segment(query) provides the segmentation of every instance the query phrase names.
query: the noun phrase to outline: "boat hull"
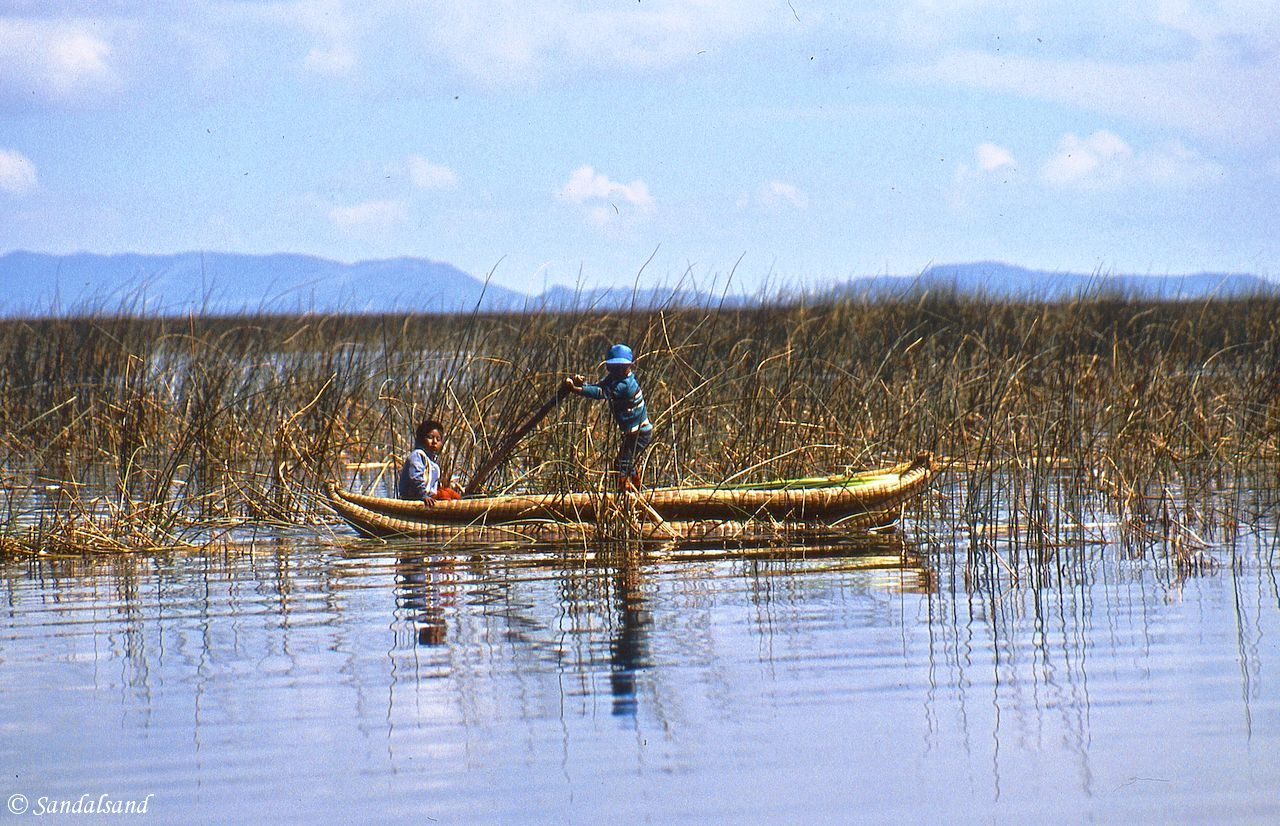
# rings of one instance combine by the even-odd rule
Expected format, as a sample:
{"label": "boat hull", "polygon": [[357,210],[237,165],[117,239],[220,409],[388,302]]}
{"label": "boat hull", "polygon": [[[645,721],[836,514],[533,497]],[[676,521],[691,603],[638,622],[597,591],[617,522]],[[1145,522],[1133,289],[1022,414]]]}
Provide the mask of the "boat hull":
{"label": "boat hull", "polygon": [[328,505],[355,529],[366,536],[436,536],[462,528],[491,528],[519,533],[540,526],[592,525],[616,515],[633,520],[642,534],[667,537],[705,534],[711,527],[734,523],[792,524],[811,523],[863,530],[896,523],[904,504],[925,490],[936,472],[930,455],[922,454],[912,461],[860,474],[838,485],[797,489],[655,488],[632,494],[573,493],[483,497],[437,502],[431,508],[418,501],[373,496],[347,491],[330,482],[326,487]]}

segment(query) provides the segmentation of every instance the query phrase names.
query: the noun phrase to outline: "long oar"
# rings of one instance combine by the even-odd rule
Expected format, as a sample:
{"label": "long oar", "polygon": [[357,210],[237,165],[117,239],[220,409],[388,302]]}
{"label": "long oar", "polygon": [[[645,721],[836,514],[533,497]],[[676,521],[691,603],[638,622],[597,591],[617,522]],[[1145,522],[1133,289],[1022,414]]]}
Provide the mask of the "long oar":
{"label": "long oar", "polygon": [[554,395],[548,400],[525,421],[507,436],[506,438],[475,471],[472,478],[464,490],[464,495],[472,495],[479,492],[484,486],[491,474],[503,463],[520,440],[549,414],[570,390],[561,384]]}

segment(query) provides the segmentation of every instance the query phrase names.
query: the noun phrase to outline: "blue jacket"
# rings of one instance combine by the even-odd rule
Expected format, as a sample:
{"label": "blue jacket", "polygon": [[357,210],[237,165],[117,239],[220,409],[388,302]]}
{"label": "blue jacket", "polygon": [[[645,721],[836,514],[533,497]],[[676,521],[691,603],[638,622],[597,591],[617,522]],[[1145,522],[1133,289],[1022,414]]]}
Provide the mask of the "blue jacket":
{"label": "blue jacket", "polygon": [[643,394],[634,372],[617,378],[607,375],[593,384],[584,384],[582,388],[583,396],[594,399],[607,399],[610,404],[611,413],[623,433],[629,433],[651,429]]}
{"label": "blue jacket", "polygon": [[438,492],[440,468],[435,459],[421,447],[415,447],[407,456],[400,471],[398,489],[398,498],[410,500],[421,500]]}

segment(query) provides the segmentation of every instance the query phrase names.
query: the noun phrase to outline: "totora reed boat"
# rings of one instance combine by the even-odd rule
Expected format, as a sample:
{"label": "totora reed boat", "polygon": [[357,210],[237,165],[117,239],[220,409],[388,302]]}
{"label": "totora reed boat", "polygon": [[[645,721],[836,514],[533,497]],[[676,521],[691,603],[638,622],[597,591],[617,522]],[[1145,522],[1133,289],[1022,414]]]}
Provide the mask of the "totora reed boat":
{"label": "totora reed boat", "polygon": [[534,529],[592,525],[617,515],[637,527],[643,535],[659,538],[702,537],[733,532],[734,526],[815,526],[862,530],[883,528],[896,524],[906,503],[924,491],[936,473],[931,454],[923,453],[910,462],[844,476],[820,477],[732,487],[651,488],[635,494],[568,493],[486,496],[439,502],[429,508],[418,501],[366,495],[344,490],[331,481],[326,484],[328,505],[361,534],[374,537],[413,536],[437,537],[466,529],[495,529],[518,533]]}

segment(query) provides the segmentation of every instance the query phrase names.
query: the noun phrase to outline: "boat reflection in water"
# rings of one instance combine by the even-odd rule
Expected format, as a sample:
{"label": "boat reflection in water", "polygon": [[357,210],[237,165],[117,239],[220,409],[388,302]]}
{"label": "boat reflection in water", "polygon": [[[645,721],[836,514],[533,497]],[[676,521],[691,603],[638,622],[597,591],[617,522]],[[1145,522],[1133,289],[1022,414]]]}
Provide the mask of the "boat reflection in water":
{"label": "boat reflection in water", "polygon": [[[680,651],[655,651],[652,599],[675,587],[691,588],[710,579],[736,578],[754,605],[787,598],[775,590],[774,582],[794,583],[796,577],[837,577],[842,586],[882,593],[924,593],[937,591],[938,575],[914,546],[898,534],[842,534],[832,532],[714,543],[651,543],[508,545],[459,547],[448,553],[419,546],[398,552],[395,565],[395,601],[399,621],[411,627],[414,646],[463,646],[481,637],[491,641],[494,630],[523,650],[552,652],[562,671],[607,676],[612,716],[627,717],[637,714],[639,677],[658,660],[680,659]],[[577,690],[583,695],[599,693],[599,684],[587,679]],[[673,643],[672,629],[665,629],[658,640]],[[554,594],[537,591],[554,585]],[[503,624],[494,629],[494,617]]]}

